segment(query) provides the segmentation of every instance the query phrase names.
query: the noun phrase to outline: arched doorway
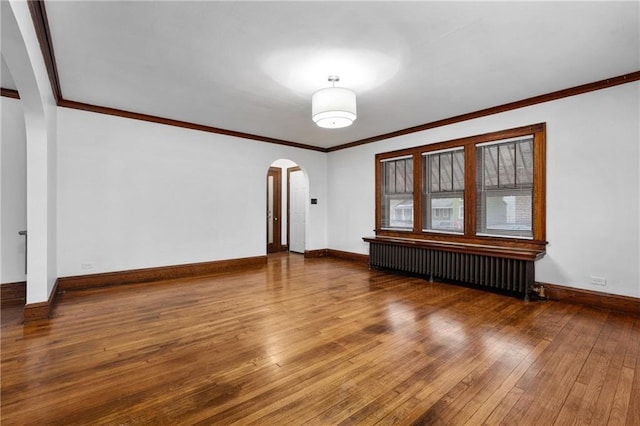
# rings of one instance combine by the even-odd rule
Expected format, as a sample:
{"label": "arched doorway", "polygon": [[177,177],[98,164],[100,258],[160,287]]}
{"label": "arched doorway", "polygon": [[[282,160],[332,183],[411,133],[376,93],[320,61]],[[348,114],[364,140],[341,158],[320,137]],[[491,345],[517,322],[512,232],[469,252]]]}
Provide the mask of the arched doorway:
{"label": "arched doorway", "polygon": [[266,220],[267,253],[286,251],[304,253],[305,247],[305,242],[307,209],[308,179],[302,168],[293,161],[286,159],[279,159],[271,164],[267,173],[266,189],[267,193]]}
{"label": "arched doorway", "polygon": [[4,300],[6,290],[11,288],[16,290],[10,294],[18,301],[22,298],[26,304],[26,236],[19,234],[27,228],[27,199],[26,132],[23,108],[16,87],[4,58],[0,52],[2,68],[2,83],[3,89],[8,89],[15,92],[17,99],[2,95],[1,133],[2,143],[0,159],[1,163],[0,172],[3,185],[1,193],[2,219],[0,226],[0,233],[2,241],[2,251],[0,273],[0,283]]}
{"label": "arched doorway", "polygon": [[26,142],[26,166],[27,182],[26,186],[28,245],[26,303],[24,313],[25,319],[33,320],[49,317],[50,300],[57,277],[56,252],[56,157],[57,108],[40,47],[30,16],[29,3],[11,0],[1,2],[2,41],[2,56],[17,88],[24,115]]}

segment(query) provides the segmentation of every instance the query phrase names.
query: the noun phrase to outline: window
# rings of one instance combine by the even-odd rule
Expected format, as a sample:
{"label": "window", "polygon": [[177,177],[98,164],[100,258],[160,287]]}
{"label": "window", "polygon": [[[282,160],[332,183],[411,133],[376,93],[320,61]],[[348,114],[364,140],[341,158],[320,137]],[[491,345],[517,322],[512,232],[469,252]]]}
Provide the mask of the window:
{"label": "window", "polygon": [[413,229],[413,161],[412,157],[404,157],[382,161],[382,174],[383,178],[382,187],[382,228]]}
{"label": "window", "polygon": [[532,237],[533,220],[533,136],[528,136],[524,138],[512,141],[501,141],[477,146],[477,203],[477,233],[483,235],[505,235],[517,237]]}
{"label": "window", "polygon": [[539,248],[545,244],[545,158],[546,146],[545,123],[416,147],[376,155],[376,235],[413,238],[515,247]]}
{"label": "window", "polygon": [[438,232],[452,232],[463,233],[463,221],[460,216],[454,216],[453,211],[463,210],[464,202],[464,148],[423,154],[422,168],[423,184],[423,229]]}

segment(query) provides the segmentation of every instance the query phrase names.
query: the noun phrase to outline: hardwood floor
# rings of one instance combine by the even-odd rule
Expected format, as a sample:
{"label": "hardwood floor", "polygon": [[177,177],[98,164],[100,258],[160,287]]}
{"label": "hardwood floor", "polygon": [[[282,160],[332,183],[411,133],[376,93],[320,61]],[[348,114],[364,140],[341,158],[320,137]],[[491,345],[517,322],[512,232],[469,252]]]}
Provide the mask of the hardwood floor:
{"label": "hardwood floor", "polygon": [[607,311],[556,302],[529,302],[467,288],[427,282],[421,279],[368,270],[364,264],[327,258],[305,259],[301,255],[271,254],[266,266],[190,279],[68,292],[60,296],[51,320],[22,326],[20,308],[2,308],[1,425],[267,424],[358,424],[549,425],[553,424],[640,425],[640,318]]}

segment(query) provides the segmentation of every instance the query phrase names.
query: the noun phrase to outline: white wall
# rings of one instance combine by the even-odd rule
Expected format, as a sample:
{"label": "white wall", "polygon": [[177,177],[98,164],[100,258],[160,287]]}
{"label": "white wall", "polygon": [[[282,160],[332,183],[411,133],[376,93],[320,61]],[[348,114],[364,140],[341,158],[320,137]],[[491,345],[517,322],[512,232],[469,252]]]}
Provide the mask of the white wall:
{"label": "white wall", "polygon": [[[602,90],[395,138],[331,153],[328,160],[329,214],[329,248],[360,253],[368,253],[368,245],[362,242],[361,237],[373,235],[375,224],[375,196],[374,155],[378,153],[542,122],[547,122],[547,251],[546,257],[536,263],[536,281],[635,297],[640,297],[640,237],[639,233],[640,155],[640,83],[635,82]],[[591,276],[606,277],[608,286],[591,285]]]}
{"label": "white wall", "polygon": [[302,166],[309,176],[310,193],[321,200],[318,205],[311,206],[308,217],[309,230],[307,250],[327,248],[326,154],[319,152],[259,142],[117,117],[63,108],[58,108],[58,276],[66,276],[266,255],[265,181],[268,168],[276,159],[287,158]]}
{"label": "white wall", "polygon": [[25,265],[25,237],[18,235],[18,231],[26,229],[27,225],[26,184],[27,180],[26,171],[26,140],[24,116],[20,100],[6,97],[1,97],[1,131],[0,154],[1,164],[0,169],[1,223],[0,228],[1,250],[0,283],[26,282]]}

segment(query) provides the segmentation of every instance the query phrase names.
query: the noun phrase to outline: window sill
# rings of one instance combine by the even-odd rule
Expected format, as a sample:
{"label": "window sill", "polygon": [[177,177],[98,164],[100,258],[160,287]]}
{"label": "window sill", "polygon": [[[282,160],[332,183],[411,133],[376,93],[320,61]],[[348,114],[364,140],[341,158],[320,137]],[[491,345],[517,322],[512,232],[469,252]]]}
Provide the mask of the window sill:
{"label": "window sill", "polygon": [[420,247],[453,252],[484,255],[514,259],[534,261],[544,257],[545,253],[546,242],[542,241],[483,237],[470,237],[462,235],[440,234],[420,234],[394,233],[387,231],[379,230],[374,237],[363,237],[364,242],[373,242],[379,244],[384,244]]}

